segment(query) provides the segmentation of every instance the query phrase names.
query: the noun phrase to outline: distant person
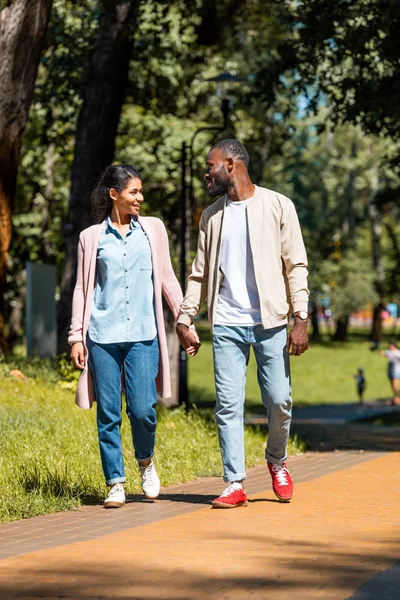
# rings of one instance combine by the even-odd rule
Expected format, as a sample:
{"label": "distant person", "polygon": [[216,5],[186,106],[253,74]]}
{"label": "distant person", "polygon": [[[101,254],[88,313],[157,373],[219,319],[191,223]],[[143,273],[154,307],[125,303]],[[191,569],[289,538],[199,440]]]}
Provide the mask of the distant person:
{"label": "distant person", "polygon": [[[126,411],[130,420],[136,460],[141,474],[142,488],[146,497],[153,499],[159,495],[160,481],[153,462],[156,428],[156,414],[157,388],[163,397],[170,397],[170,375],[162,301],[163,294],[176,319],[182,299],[182,292],[171,265],[167,233],[161,220],[153,217],[138,217],[144,198],[140,174],[130,165],[109,166],[104,172],[92,196],[92,209],[96,224],[84,230],[79,237],[77,279],[73,298],[72,321],[68,341],[71,346],[71,357],[76,367],[83,370],[77,389],[76,402],[81,408],[90,408],[93,400],[97,400],[97,426],[101,458],[106,484],[110,489],[104,504],[104,508],[120,508],[125,502],[125,478],[120,427],[122,418],[121,389],[123,384],[126,397]],[[187,333],[185,347],[188,353],[195,355],[198,348],[196,332],[192,330]]]}
{"label": "distant person", "polygon": [[393,393],[393,397],[391,403],[393,405],[399,405],[400,403],[399,391],[400,371],[400,352],[395,341],[390,341],[388,345],[388,349],[384,351],[379,351],[380,355],[386,357],[388,360],[388,377],[390,381]]}
{"label": "distant person", "polygon": [[[288,501],[293,497],[293,483],[286,465],[292,405],[289,360],[289,353],[298,356],[308,349],[308,317],[307,258],[296,210],[291,200],[278,193],[253,184],[248,173],[249,155],[244,145],[233,138],[217,143],[208,153],[205,177],[210,195],[219,198],[201,214],[197,252],[178,320],[177,333],[183,343],[190,345],[189,328],[203,300],[208,296],[208,315],[211,323],[216,393],[216,416],[224,473],[224,481],[229,485],[211,505],[215,508],[232,508],[247,505],[247,497],[244,489],[245,471],[243,414],[244,410],[246,369],[252,347],[256,358],[261,397],[268,414],[269,430],[266,457],[275,495],[281,500]],[[287,334],[288,313],[294,311],[294,325]]]}
{"label": "distant person", "polygon": [[364,395],[366,387],[366,380],[363,368],[359,368],[357,372],[353,377],[355,378],[356,382],[357,392],[360,404],[364,403]]}

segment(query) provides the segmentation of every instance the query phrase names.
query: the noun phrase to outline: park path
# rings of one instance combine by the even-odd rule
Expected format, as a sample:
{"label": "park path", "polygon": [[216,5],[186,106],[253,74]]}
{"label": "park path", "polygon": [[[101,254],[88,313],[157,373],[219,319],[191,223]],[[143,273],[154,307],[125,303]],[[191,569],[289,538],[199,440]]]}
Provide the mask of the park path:
{"label": "park path", "polygon": [[249,506],[232,510],[210,510],[209,500],[221,491],[221,479],[211,478],[163,490],[157,502],[140,501],[135,496],[122,510],[106,511],[100,506],[85,507],[78,511],[20,521],[0,526],[0,596],[1,600],[69,599],[101,600],[112,598],[128,600],[149,599],[286,599],[311,599],[398,600],[400,584],[400,453],[347,451],[343,452],[311,453],[290,459],[291,472],[296,482],[295,496],[290,504],[279,503],[273,495],[265,467],[251,468],[246,488],[250,496]]}

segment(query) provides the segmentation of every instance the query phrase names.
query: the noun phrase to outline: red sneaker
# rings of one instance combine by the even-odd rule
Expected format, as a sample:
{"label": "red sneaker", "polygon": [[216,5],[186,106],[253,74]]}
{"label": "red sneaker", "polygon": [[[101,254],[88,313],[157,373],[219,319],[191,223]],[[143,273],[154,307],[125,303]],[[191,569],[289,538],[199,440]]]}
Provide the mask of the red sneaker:
{"label": "red sneaker", "polygon": [[293,482],[290,475],[285,463],[282,465],[275,465],[269,462],[268,461],[268,466],[272,480],[273,490],[278,499],[285,501],[290,501],[293,495]]}
{"label": "red sneaker", "polygon": [[233,508],[243,506],[247,506],[248,503],[246,494],[240,483],[236,482],[230,484],[218,498],[212,502],[212,508]]}

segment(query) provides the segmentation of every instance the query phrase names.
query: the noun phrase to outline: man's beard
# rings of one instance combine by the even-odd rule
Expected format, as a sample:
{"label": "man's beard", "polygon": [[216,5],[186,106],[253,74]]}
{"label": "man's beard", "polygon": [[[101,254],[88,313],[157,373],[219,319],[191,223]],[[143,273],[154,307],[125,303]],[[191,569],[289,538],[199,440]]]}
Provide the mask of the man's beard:
{"label": "man's beard", "polygon": [[225,171],[223,165],[219,170],[214,176],[214,181],[212,186],[208,190],[209,195],[214,197],[223,195],[227,193],[234,185]]}

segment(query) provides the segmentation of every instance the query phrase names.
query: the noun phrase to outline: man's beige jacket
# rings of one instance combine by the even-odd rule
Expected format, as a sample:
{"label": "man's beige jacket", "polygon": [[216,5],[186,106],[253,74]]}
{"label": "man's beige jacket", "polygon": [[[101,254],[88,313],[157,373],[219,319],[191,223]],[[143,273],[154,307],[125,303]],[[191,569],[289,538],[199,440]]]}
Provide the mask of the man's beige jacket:
{"label": "man's beige jacket", "polygon": [[[255,186],[255,193],[247,207],[249,235],[257,287],[259,294],[262,324],[265,329],[276,327],[287,323],[288,312],[307,311],[309,292],[307,286],[307,256],[295,207],[289,198],[270,190]],[[221,233],[227,196],[223,196],[204,210],[201,216],[197,251],[192,267],[185,296],[181,305],[178,322],[189,326],[198,312],[202,302],[208,297],[208,314],[212,331],[219,290],[223,276],[220,267]]]}

